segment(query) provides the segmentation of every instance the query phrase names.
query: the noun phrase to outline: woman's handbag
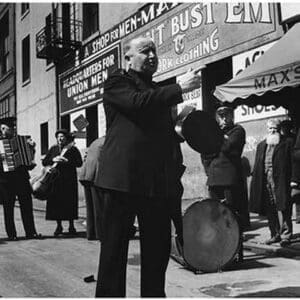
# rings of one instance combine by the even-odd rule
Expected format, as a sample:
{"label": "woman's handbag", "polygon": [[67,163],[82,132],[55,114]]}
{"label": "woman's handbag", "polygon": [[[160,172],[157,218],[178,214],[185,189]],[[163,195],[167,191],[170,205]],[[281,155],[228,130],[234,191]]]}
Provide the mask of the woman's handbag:
{"label": "woman's handbag", "polygon": [[[47,200],[52,191],[53,185],[56,179],[59,175],[59,170],[56,168],[58,164],[56,161],[52,166],[48,166],[44,168],[42,174],[31,181],[32,191],[33,196],[39,200]],[[67,151],[74,145],[74,142],[71,142],[63,148],[61,153],[60,156],[64,156]]]}

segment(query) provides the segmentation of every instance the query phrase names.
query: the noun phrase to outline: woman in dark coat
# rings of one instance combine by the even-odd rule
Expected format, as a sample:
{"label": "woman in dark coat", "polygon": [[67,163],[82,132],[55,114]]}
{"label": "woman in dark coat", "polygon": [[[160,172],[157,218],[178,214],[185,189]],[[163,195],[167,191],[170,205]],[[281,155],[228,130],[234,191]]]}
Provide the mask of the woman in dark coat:
{"label": "woman in dark coat", "polygon": [[68,131],[61,129],[56,132],[55,136],[57,140],[57,145],[52,146],[49,150],[42,162],[43,166],[50,166],[57,162],[58,175],[53,183],[53,187],[48,199],[47,198],[46,215],[46,220],[55,220],[57,223],[57,227],[54,233],[55,236],[63,233],[62,220],[69,220],[69,234],[76,234],[76,230],[74,226],[74,219],[78,219],[78,188],[76,168],[82,166],[82,159],[79,150],[71,144],[72,140]]}

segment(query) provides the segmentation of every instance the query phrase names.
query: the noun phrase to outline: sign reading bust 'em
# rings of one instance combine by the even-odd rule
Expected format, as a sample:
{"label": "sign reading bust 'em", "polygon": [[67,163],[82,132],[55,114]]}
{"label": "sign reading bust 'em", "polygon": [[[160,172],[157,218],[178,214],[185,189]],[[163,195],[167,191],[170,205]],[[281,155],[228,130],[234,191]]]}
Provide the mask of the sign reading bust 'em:
{"label": "sign reading bust 'em", "polygon": [[66,74],[62,74],[59,79],[60,95],[60,113],[63,114],[88,106],[101,101],[103,94],[103,86],[105,81],[108,77],[108,75],[116,69],[120,67],[120,46],[116,45],[87,63],[86,63]]}
{"label": "sign reading bust 'em", "polygon": [[124,38],[124,44],[134,36],[151,36],[155,41],[159,58],[159,66],[156,76],[161,76],[160,80],[162,80],[162,74],[168,73],[186,65],[193,63],[204,65],[235,54],[240,53],[246,50],[268,42],[278,38],[282,35],[282,31],[278,25],[278,19],[275,3],[261,3],[255,2],[235,3],[195,2],[196,3],[183,4],[174,8],[163,16],[152,21],[151,26],[143,27],[131,35]]}

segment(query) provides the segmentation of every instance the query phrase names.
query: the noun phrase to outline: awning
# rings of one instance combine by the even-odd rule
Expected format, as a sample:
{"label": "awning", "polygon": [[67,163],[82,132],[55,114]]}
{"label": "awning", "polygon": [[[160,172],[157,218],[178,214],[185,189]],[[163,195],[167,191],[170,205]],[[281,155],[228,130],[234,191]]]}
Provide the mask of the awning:
{"label": "awning", "polygon": [[300,23],[297,23],[276,43],[257,60],[251,65],[235,77],[226,83],[222,85],[217,86],[213,95],[223,102],[232,102],[238,99],[245,99],[251,96],[261,96],[270,91],[278,91],[286,87],[295,87],[300,85]]}

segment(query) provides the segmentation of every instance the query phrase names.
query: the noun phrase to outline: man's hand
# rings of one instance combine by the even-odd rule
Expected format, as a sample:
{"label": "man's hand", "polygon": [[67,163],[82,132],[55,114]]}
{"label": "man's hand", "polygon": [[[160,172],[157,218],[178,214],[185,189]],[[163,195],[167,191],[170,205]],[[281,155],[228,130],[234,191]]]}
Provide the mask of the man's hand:
{"label": "man's hand", "polygon": [[66,157],[61,156],[57,156],[53,158],[53,162],[60,163],[64,163],[68,162],[68,159],[64,158]]}
{"label": "man's hand", "polygon": [[30,138],[26,140],[28,141],[27,142],[30,146],[35,147],[36,145],[36,143],[32,140],[34,139]]}
{"label": "man's hand", "polygon": [[194,70],[190,69],[186,72],[186,73],[178,78],[178,84],[179,84],[181,88],[183,93],[185,93],[200,87],[201,83],[201,76],[198,74],[199,70],[199,69]]}
{"label": "man's hand", "polygon": [[290,185],[292,188],[297,187],[299,185],[295,182],[291,182]]}

